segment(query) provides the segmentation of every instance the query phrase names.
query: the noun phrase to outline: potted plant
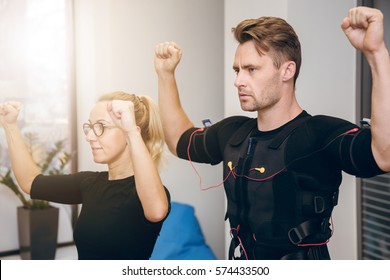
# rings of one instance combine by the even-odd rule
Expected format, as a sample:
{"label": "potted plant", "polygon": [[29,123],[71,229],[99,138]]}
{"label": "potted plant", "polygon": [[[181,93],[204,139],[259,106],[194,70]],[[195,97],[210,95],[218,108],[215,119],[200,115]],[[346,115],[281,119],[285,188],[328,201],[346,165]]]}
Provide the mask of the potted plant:
{"label": "potted plant", "polygon": [[[8,187],[14,192],[23,205],[17,208],[18,226],[20,254],[22,259],[54,259],[57,245],[58,226],[59,214],[59,209],[53,206],[47,201],[31,199],[25,194],[21,190],[13,176],[11,169],[5,168],[5,172],[0,175],[0,183]],[[26,135],[28,147],[33,157],[40,157],[42,160],[37,164],[41,169],[42,174],[47,174],[51,175],[63,173],[71,159],[71,154],[64,151],[65,147],[65,140],[58,141],[46,152],[43,150],[41,145],[36,145],[36,137],[32,134]]]}

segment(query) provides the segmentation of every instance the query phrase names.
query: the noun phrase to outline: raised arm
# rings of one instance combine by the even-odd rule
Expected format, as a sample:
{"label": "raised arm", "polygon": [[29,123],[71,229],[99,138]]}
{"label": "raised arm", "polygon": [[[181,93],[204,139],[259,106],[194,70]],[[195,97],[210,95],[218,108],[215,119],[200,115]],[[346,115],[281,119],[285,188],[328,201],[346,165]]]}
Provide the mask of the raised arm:
{"label": "raised arm", "polygon": [[175,70],[181,58],[182,52],[181,48],[175,43],[171,42],[159,43],[155,48],[155,68],[158,78],[158,91],[159,95],[158,100],[165,137],[166,142],[169,149],[176,156],[176,148],[179,138],[185,131],[193,126],[193,124],[183,109],[180,101],[178,89],[175,77]]}
{"label": "raised arm", "polygon": [[165,218],[169,209],[169,204],[167,196],[156,166],[141,135],[141,130],[136,124],[134,113],[134,105],[131,101],[115,100],[108,103],[108,110],[115,124],[121,128],[126,133],[129,150],[133,167],[137,193],[140,199],[144,212],[145,217],[150,221],[157,222]]}
{"label": "raised arm", "polygon": [[358,7],[350,10],[348,15],[343,21],[341,26],[352,45],[364,54],[370,66],[372,77],[372,98],[371,119],[372,141],[372,148],[374,157],[379,167],[385,171],[390,171],[390,76],[390,56],[384,40],[384,30],[383,15],[380,10],[366,7]]}
{"label": "raised arm", "polygon": [[41,174],[40,169],[34,161],[25,143],[22,135],[17,123],[17,118],[21,108],[21,104],[17,102],[8,102],[0,104],[0,122],[4,129],[8,146],[9,156],[11,161],[12,169],[18,183],[22,190],[28,194],[30,193],[32,183],[37,175]]}

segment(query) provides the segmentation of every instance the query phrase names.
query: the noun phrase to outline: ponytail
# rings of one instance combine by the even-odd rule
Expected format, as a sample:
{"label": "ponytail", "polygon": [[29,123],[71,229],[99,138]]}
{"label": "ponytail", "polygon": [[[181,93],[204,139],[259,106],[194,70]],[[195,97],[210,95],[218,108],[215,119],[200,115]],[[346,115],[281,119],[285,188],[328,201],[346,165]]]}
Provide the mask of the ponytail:
{"label": "ponytail", "polygon": [[158,107],[154,101],[150,97],[146,96],[140,96],[139,98],[141,102],[145,107],[146,110],[144,115],[145,121],[136,125],[139,125],[141,129],[141,134],[155,164],[158,165],[160,164],[163,156],[164,146],[164,136]]}

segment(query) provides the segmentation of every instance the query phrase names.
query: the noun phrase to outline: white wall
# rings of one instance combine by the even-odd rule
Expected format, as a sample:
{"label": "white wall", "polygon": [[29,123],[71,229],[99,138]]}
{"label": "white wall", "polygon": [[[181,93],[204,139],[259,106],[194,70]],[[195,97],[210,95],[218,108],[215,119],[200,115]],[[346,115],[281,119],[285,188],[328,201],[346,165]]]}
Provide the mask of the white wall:
{"label": "white wall", "polygon": [[[116,90],[121,90],[138,94],[146,94],[157,100],[157,81],[153,63],[154,47],[157,43],[165,41],[175,41],[183,47],[183,57],[177,71],[178,83],[181,93],[183,106],[196,125],[201,125],[201,119],[208,118],[217,121],[223,117],[223,0],[165,0],[161,1],[145,0],[84,0],[75,2],[77,73],[77,95],[78,125],[88,119],[89,111],[98,96],[104,93]],[[172,200],[188,203],[194,206],[207,241],[218,258],[224,259],[224,195],[222,187],[206,191],[199,191],[198,177],[188,162],[176,159],[170,156],[167,167],[162,174],[164,183],[171,192]],[[79,163],[79,170],[102,170],[106,167],[93,164],[89,148],[80,132],[78,141]],[[222,178],[220,166],[213,167],[196,165],[202,176],[205,187],[221,182]]]}
{"label": "white wall", "polygon": [[[297,85],[297,97],[303,108],[312,114],[327,114],[343,118],[355,123],[355,52],[350,46],[340,28],[341,20],[346,16],[349,8],[355,6],[356,0],[341,1],[337,0],[281,0],[275,1],[245,0],[239,1],[225,0],[225,48],[226,52],[225,61],[225,85],[226,89],[225,104],[225,115],[241,114],[235,90],[233,86],[234,76],[230,66],[236,45],[228,31],[240,21],[246,18],[255,18],[268,15],[281,17],[285,19],[293,26],[301,40],[303,60],[300,76]],[[351,176],[344,176],[343,182],[340,191],[339,205],[335,208],[333,219],[335,229],[334,234],[329,244],[330,252],[333,259],[357,259],[356,182]]]}

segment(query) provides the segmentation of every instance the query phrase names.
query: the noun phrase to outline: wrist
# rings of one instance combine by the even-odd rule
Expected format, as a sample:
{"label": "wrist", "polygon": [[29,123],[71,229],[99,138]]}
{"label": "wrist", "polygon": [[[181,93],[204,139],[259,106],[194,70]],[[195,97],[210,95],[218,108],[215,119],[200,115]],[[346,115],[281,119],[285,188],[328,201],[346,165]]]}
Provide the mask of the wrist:
{"label": "wrist", "polygon": [[175,77],[175,72],[174,70],[170,71],[172,70],[163,70],[165,71],[161,71],[157,72],[157,75],[160,80],[165,80],[174,79]]}
{"label": "wrist", "polygon": [[383,43],[384,44],[380,47],[374,50],[366,51],[363,52],[368,62],[371,66],[373,66],[378,63],[380,63],[386,60],[387,59],[389,59],[389,54],[388,49],[387,49],[385,44]]}
{"label": "wrist", "polygon": [[126,131],[126,136],[129,142],[130,141],[132,140],[130,139],[138,138],[142,137],[141,132],[139,127],[135,127],[137,128],[134,128],[128,131]]}
{"label": "wrist", "polygon": [[2,125],[5,131],[11,132],[17,130],[19,130],[19,126],[18,126],[17,122],[8,123],[6,122],[7,123],[2,123]]}

